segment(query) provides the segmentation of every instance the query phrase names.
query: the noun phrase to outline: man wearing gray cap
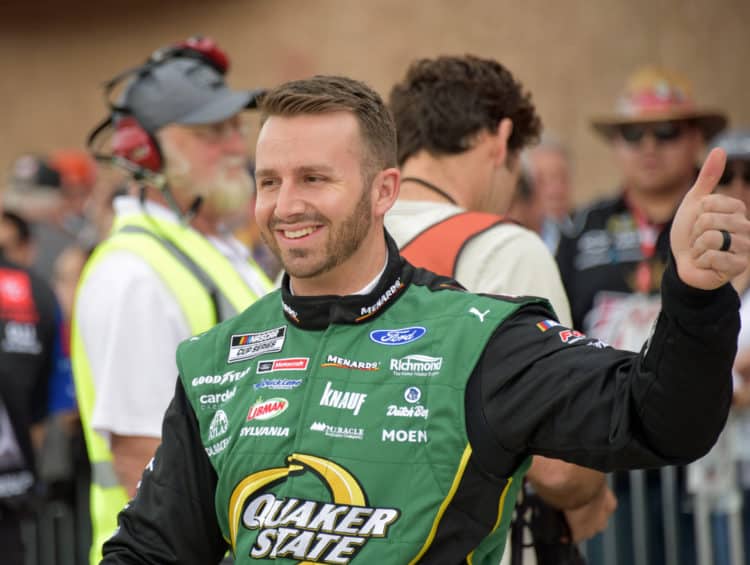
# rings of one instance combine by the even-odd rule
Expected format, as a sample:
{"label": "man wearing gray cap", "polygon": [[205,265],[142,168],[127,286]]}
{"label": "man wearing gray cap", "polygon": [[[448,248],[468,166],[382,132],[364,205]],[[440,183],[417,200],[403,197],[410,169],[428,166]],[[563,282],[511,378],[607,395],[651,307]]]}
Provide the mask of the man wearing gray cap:
{"label": "man wearing gray cap", "polygon": [[[160,440],[162,416],[174,392],[176,374],[175,351],[178,343],[245,309],[272,286],[247,251],[229,232],[228,226],[248,210],[253,186],[247,170],[247,138],[240,112],[256,106],[257,91],[231,91],[223,80],[229,60],[211,39],[197,37],[155,52],[144,64],[114,77],[106,86],[107,99],[118,84],[129,78],[117,102],[110,102],[110,116],[89,136],[90,145],[97,148],[99,133],[111,130],[111,152],[94,151],[96,158],[129,170],[137,186],[135,193],[115,200],[115,219],[110,237],[98,247],[85,267],[79,286],[72,332],[72,358],[80,409],[92,470],[91,502],[93,535],[91,562],[99,563],[102,543],[115,530],[117,513],[135,492],[136,484]],[[222,379],[239,380],[241,375],[225,374],[205,377],[202,406],[216,412],[217,426],[221,425],[220,395],[211,394],[211,383]]]}
{"label": "man wearing gray cap", "polygon": [[750,129],[736,129],[721,134],[712,140],[710,148],[719,147],[725,150],[727,154],[727,165],[717,187],[717,191],[742,200],[750,211]]}

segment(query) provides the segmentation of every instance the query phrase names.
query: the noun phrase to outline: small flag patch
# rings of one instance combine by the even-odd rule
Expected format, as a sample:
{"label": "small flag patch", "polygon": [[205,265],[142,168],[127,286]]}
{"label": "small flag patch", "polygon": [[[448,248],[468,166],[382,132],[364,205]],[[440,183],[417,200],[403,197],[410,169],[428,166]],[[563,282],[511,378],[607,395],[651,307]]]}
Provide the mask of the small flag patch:
{"label": "small flag patch", "polygon": [[544,332],[553,327],[562,325],[560,323],[554,320],[551,320],[547,319],[549,320],[544,320],[536,324],[537,328],[541,331]]}

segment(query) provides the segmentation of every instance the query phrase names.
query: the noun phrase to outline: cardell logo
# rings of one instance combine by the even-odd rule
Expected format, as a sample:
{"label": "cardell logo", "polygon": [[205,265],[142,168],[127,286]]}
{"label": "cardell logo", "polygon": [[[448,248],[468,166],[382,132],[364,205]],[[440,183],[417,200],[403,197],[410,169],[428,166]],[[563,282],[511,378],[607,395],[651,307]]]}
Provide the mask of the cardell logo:
{"label": "cardell logo", "polygon": [[405,344],[413,342],[421,338],[425,335],[427,330],[423,327],[419,326],[397,329],[375,330],[370,333],[370,339],[375,342],[380,344],[392,346]]}

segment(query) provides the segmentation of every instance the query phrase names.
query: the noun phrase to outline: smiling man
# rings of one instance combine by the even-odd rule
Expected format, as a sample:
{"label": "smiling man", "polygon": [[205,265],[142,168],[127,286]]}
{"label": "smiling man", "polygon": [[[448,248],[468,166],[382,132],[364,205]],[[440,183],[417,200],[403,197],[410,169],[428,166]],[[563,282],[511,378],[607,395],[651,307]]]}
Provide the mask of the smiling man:
{"label": "smiling man", "polygon": [[[286,271],[281,289],[264,297],[235,318],[181,344],[177,357],[180,380],[164,421],[163,441],[132,502],[119,516],[119,531],[105,546],[104,563],[217,563],[228,546],[238,564],[264,562],[495,564],[500,558],[517,489],[532,454],[543,454],[604,470],[658,465],[697,458],[709,449],[724,424],[730,400],[738,299],[727,280],[746,266],[750,229],[742,203],[710,193],[721,173],[724,153],[714,152],[678,214],[672,240],[674,257],[664,281],[664,310],[649,345],[642,354],[619,351],[555,322],[544,299],[483,296],[465,292],[456,282],[405,263],[383,225],[383,217],[399,195],[394,124],[380,97],[363,83],[343,77],[316,77],[280,85],[263,98],[264,121],[257,145],[257,217],[264,237],[279,255]],[[224,395],[210,407],[200,401],[203,394]],[[729,233],[731,248],[721,251],[721,229]]]}

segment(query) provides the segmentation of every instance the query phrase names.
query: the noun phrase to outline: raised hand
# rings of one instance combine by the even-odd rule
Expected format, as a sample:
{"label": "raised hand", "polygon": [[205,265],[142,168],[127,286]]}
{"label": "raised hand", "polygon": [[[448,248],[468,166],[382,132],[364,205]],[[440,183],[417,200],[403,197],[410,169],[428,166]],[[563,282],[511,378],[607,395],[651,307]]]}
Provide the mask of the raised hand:
{"label": "raised hand", "polygon": [[723,171],[726,161],[726,153],[721,149],[714,149],[707,157],[694,184],[684,198],[675,216],[670,234],[672,251],[680,279],[687,284],[696,288],[707,290],[718,288],[747,269],[750,250],[750,223],[746,216],[744,202],[725,195],[712,194]]}

